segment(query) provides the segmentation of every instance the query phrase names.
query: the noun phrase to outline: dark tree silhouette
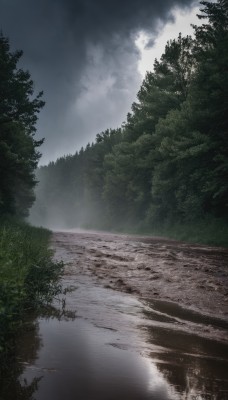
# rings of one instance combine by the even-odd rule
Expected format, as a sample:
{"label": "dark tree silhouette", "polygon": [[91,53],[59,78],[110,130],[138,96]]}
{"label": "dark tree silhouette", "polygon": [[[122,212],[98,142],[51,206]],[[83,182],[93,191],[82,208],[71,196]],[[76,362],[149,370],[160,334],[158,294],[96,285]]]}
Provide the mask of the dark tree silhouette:
{"label": "dark tree silhouette", "polygon": [[40,155],[37,149],[43,142],[43,140],[36,141],[34,137],[36,129],[37,115],[44,104],[42,100],[42,92],[34,96],[33,83],[29,72],[17,67],[18,62],[23,54],[22,51],[10,52],[9,40],[1,34],[0,39],[0,213],[8,213],[23,216],[27,215],[28,211],[34,200],[34,196],[33,189],[36,183],[34,171],[37,165]]}

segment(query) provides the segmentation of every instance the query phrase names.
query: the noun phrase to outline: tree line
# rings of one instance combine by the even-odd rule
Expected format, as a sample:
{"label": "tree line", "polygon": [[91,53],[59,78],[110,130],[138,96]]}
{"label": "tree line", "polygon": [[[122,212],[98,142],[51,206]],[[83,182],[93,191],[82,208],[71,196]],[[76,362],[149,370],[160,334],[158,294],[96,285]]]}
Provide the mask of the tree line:
{"label": "tree line", "polygon": [[38,170],[37,177],[39,184],[36,192],[37,200],[32,212],[32,218],[41,223],[54,221],[65,226],[79,226],[110,229],[129,229],[133,227],[144,230],[157,226],[176,223],[186,224],[210,218],[227,220],[228,178],[228,95],[228,5],[226,0],[220,0],[216,2],[201,1],[201,11],[198,17],[203,23],[199,26],[194,26],[194,37],[179,35],[177,39],[168,41],[160,60],[155,60],[153,71],[147,73],[125,122],[121,128],[107,130],[96,135],[95,143],[89,144],[73,155],[63,157]]}

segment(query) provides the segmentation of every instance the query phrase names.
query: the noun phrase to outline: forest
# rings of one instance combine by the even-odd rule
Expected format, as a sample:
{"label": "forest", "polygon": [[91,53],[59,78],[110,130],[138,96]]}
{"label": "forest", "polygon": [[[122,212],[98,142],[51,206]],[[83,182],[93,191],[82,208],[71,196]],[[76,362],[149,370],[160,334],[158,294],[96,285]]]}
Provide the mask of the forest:
{"label": "forest", "polygon": [[201,24],[193,26],[195,35],[184,37],[180,33],[177,39],[168,41],[160,60],[155,59],[152,71],[147,73],[137,94],[137,101],[133,103],[125,121],[121,127],[98,133],[94,142],[72,155],[67,155],[38,169],[37,176],[39,183],[36,190],[37,199],[31,213],[31,221],[40,225],[69,228],[78,227],[139,233],[159,234],[184,239],[214,244],[227,245],[228,241],[227,223],[228,215],[228,122],[227,118],[228,112],[228,12],[227,1],[221,0],[213,3],[202,1],[199,19]]}

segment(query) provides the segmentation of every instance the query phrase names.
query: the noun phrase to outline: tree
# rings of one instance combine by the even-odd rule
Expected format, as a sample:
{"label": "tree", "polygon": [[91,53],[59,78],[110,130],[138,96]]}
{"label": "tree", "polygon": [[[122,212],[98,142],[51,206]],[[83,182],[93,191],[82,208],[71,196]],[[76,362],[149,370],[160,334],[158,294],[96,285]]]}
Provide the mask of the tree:
{"label": "tree", "polygon": [[[128,114],[127,121],[120,130],[107,130],[97,135],[95,144],[88,146],[65,163],[57,162],[43,171],[48,189],[54,185],[49,202],[51,210],[57,204],[57,214],[61,216],[62,210],[72,220],[72,213],[77,216],[74,221],[94,227],[142,227],[150,228],[155,224],[191,223],[197,225],[198,221],[220,220],[228,217],[228,102],[228,5],[227,1],[219,0],[215,3],[202,1],[201,19],[205,22],[202,26],[195,26],[195,38],[179,36],[176,40],[169,41],[160,60],[154,62],[154,72],[148,72],[138,93],[137,100],[132,106],[132,113]],[[47,194],[42,201],[47,204]],[[65,195],[62,201],[61,191]]]}
{"label": "tree", "polygon": [[138,102],[134,102],[132,106],[132,113],[128,113],[127,122],[125,125],[125,137],[131,142],[136,140],[141,135],[145,133],[152,134],[159,119],[165,117],[170,110],[179,108],[181,103],[186,99],[193,72],[193,61],[192,52],[193,40],[190,36],[184,37],[179,33],[178,39],[168,41],[164,51],[159,62],[156,58],[154,65],[154,72],[147,72],[146,76],[137,95]]}
{"label": "tree", "polygon": [[34,200],[34,196],[33,189],[36,184],[35,174],[34,172],[41,154],[37,149],[43,142],[43,139],[37,141],[34,137],[36,129],[36,124],[40,110],[44,105],[42,98],[43,93],[41,92],[34,96],[33,83],[29,72],[17,67],[18,62],[23,54],[22,51],[10,52],[9,40],[1,34],[0,37],[0,140],[0,213],[8,213],[22,216],[26,216]]}
{"label": "tree", "polygon": [[228,111],[228,12],[228,4],[227,0],[219,0],[218,2],[212,3],[206,1],[202,1],[202,14],[197,17],[207,22],[199,26],[194,26],[196,39],[194,49],[194,55],[198,65],[195,77],[190,94],[190,98],[194,114],[195,126],[204,134],[205,134],[210,142],[210,151],[208,152],[206,161],[210,172],[207,179],[208,180],[205,192],[210,200],[210,206],[216,214],[224,217],[224,215],[228,216],[228,206],[227,202],[228,194],[228,121],[227,117]]}
{"label": "tree", "polygon": [[228,3],[222,0],[216,3],[202,2],[203,7],[199,19],[207,19],[206,23],[201,26],[195,26],[195,38],[192,50],[194,61],[194,70],[186,101],[182,103],[180,110],[173,110],[169,112],[166,118],[160,120],[156,127],[157,149],[160,159],[154,170],[152,184],[152,204],[150,210],[150,214],[152,221],[156,216],[159,220],[168,218],[177,219],[196,219],[211,215],[224,218],[228,216],[228,125],[227,121],[228,105],[227,101],[228,95]]}

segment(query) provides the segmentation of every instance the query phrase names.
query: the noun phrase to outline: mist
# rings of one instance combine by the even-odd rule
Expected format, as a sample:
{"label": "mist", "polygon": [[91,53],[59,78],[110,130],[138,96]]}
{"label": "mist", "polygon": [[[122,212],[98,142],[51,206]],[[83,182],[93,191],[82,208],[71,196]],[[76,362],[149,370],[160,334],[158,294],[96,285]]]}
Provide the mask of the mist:
{"label": "mist", "polygon": [[[132,88],[136,87],[139,92],[148,86],[148,77],[156,76],[153,71],[153,64],[155,59],[151,60],[151,71],[143,81],[139,72],[139,63],[141,46],[134,39],[143,35],[132,31],[130,36],[125,34],[121,39],[120,34],[113,36],[111,48],[105,48],[101,41],[95,44],[87,42],[86,47],[88,61],[80,79],[80,92],[78,96],[67,109],[67,117],[64,123],[66,130],[73,120],[71,116],[78,112],[77,121],[77,127],[86,124],[88,132],[92,132],[91,141],[74,154],[62,156],[55,161],[38,169],[37,174],[36,202],[31,210],[29,219],[32,224],[44,226],[56,230],[77,228],[84,229],[95,229],[124,231],[141,229],[145,230],[150,223],[150,211],[152,171],[148,167],[144,168],[140,177],[141,182],[130,188],[134,173],[138,176],[137,165],[140,157],[147,157],[151,150],[151,137],[141,144],[140,137],[153,132],[158,121],[163,114],[159,108],[149,124],[145,120],[145,128],[140,122],[135,124],[134,113],[137,119],[137,108],[144,107],[142,99],[134,94],[136,102],[128,104],[132,96]],[[145,49],[151,49],[154,56],[153,47],[156,43],[155,39],[157,35],[163,31],[164,21],[157,19],[154,23],[154,29],[145,31]],[[111,129],[106,125],[103,130],[97,131],[95,127],[103,126],[107,115],[110,126],[117,122],[116,113],[120,118],[120,128]],[[172,36],[176,31],[175,39],[178,35],[178,26],[172,18],[174,14],[170,13],[168,33],[171,27]],[[157,87],[150,88],[155,91],[152,97],[152,110],[157,101]],[[161,38],[164,54],[165,48],[165,32]],[[172,102],[165,107],[165,114],[172,108]],[[143,146],[137,155],[134,148]],[[70,139],[70,147],[74,149],[74,141]],[[133,200],[137,193],[139,197],[138,201]],[[64,152],[64,146],[60,145],[61,151]],[[189,27],[184,29],[188,35]],[[89,109],[89,119],[86,115]],[[77,137],[80,143],[80,133]],[[134,166],[133,158],[137,160]],[[178,12],[174,11],[177,18]]]}
{"label": "mist", "polygon": [[[192,28],[197,34],[196,38],[180,34],[168,41],[160,58],[156,60],[151,71],[146,73],[145,77],[139,86],[136,98],[128,109],[123,123],[111,128],[107,124],[104,130],[97,131],[96,127],[101,123],[103,116],[101,109],[110,114],[109,122],[115,117],[115,104],[125,111],[125,100],[130,98],[127,90],[136,84],[136,60],[139,60],[140,47],[135,38],[138,33],[138,40],[145,40],[144,48],[156,44],[155,36],[166,21],[157,16],[154,20],[154,29],[149,33],[145,17],[145,36],[140,30],[142,25],[137,25],[134,30],[123,29],[124,34],[111,36],[112,47],[105,47],[102,43],[110,44],[109,37],[96,42],[86,42],[86,48],[91,62],[86,64],[80,81],[83,88],[78,95],[76,104],[81,116],[93,134],[93,138],[82,148],[74,153],[74,145],[71,141],[72,155],[64,156],[39,169],[37,175],[36,202],[31,211],[30,218],[32,223],[57,229],[80,228],[150,233],[164,231],[172,231],[175,226],[180,230],[183,224],[194,228],[195,224],[201,224],[204,232],[214,238],[214,225],[224,226],[221,219],[226,213],[226,186],[222,184],[224,178],[219,174],[223,169],[223,152],[227,147],[223,134],[219,134],[220,140],[214,143],[213,135],[210,135],[211,126],[219,125],[218,132],[226,127],[222,101],[221,86],[217,77],[223,78],[222,62],[226,63],[224,41],[219,42],[219,55],[211,50],[210,37],[201,36],[200,22]],[[219,96],[217,103],[211,102],[211,91]],[[172,15],[170,7],[169,12],[163,10],[168,22]],[[212,70],[216,72],[210,79],[210,85],[205,85]],[[216,116],[210,121],[214,112],[214,104],[217,104]],[[211,29],[211,20],[203,29]],[[119,73],[114,72],[117,65]],[[209,64],[205,63],[206,59],[210,60]],[[128,64],[130,53],[132,58]],[[215,93],[214,87],[219,88]]]}

